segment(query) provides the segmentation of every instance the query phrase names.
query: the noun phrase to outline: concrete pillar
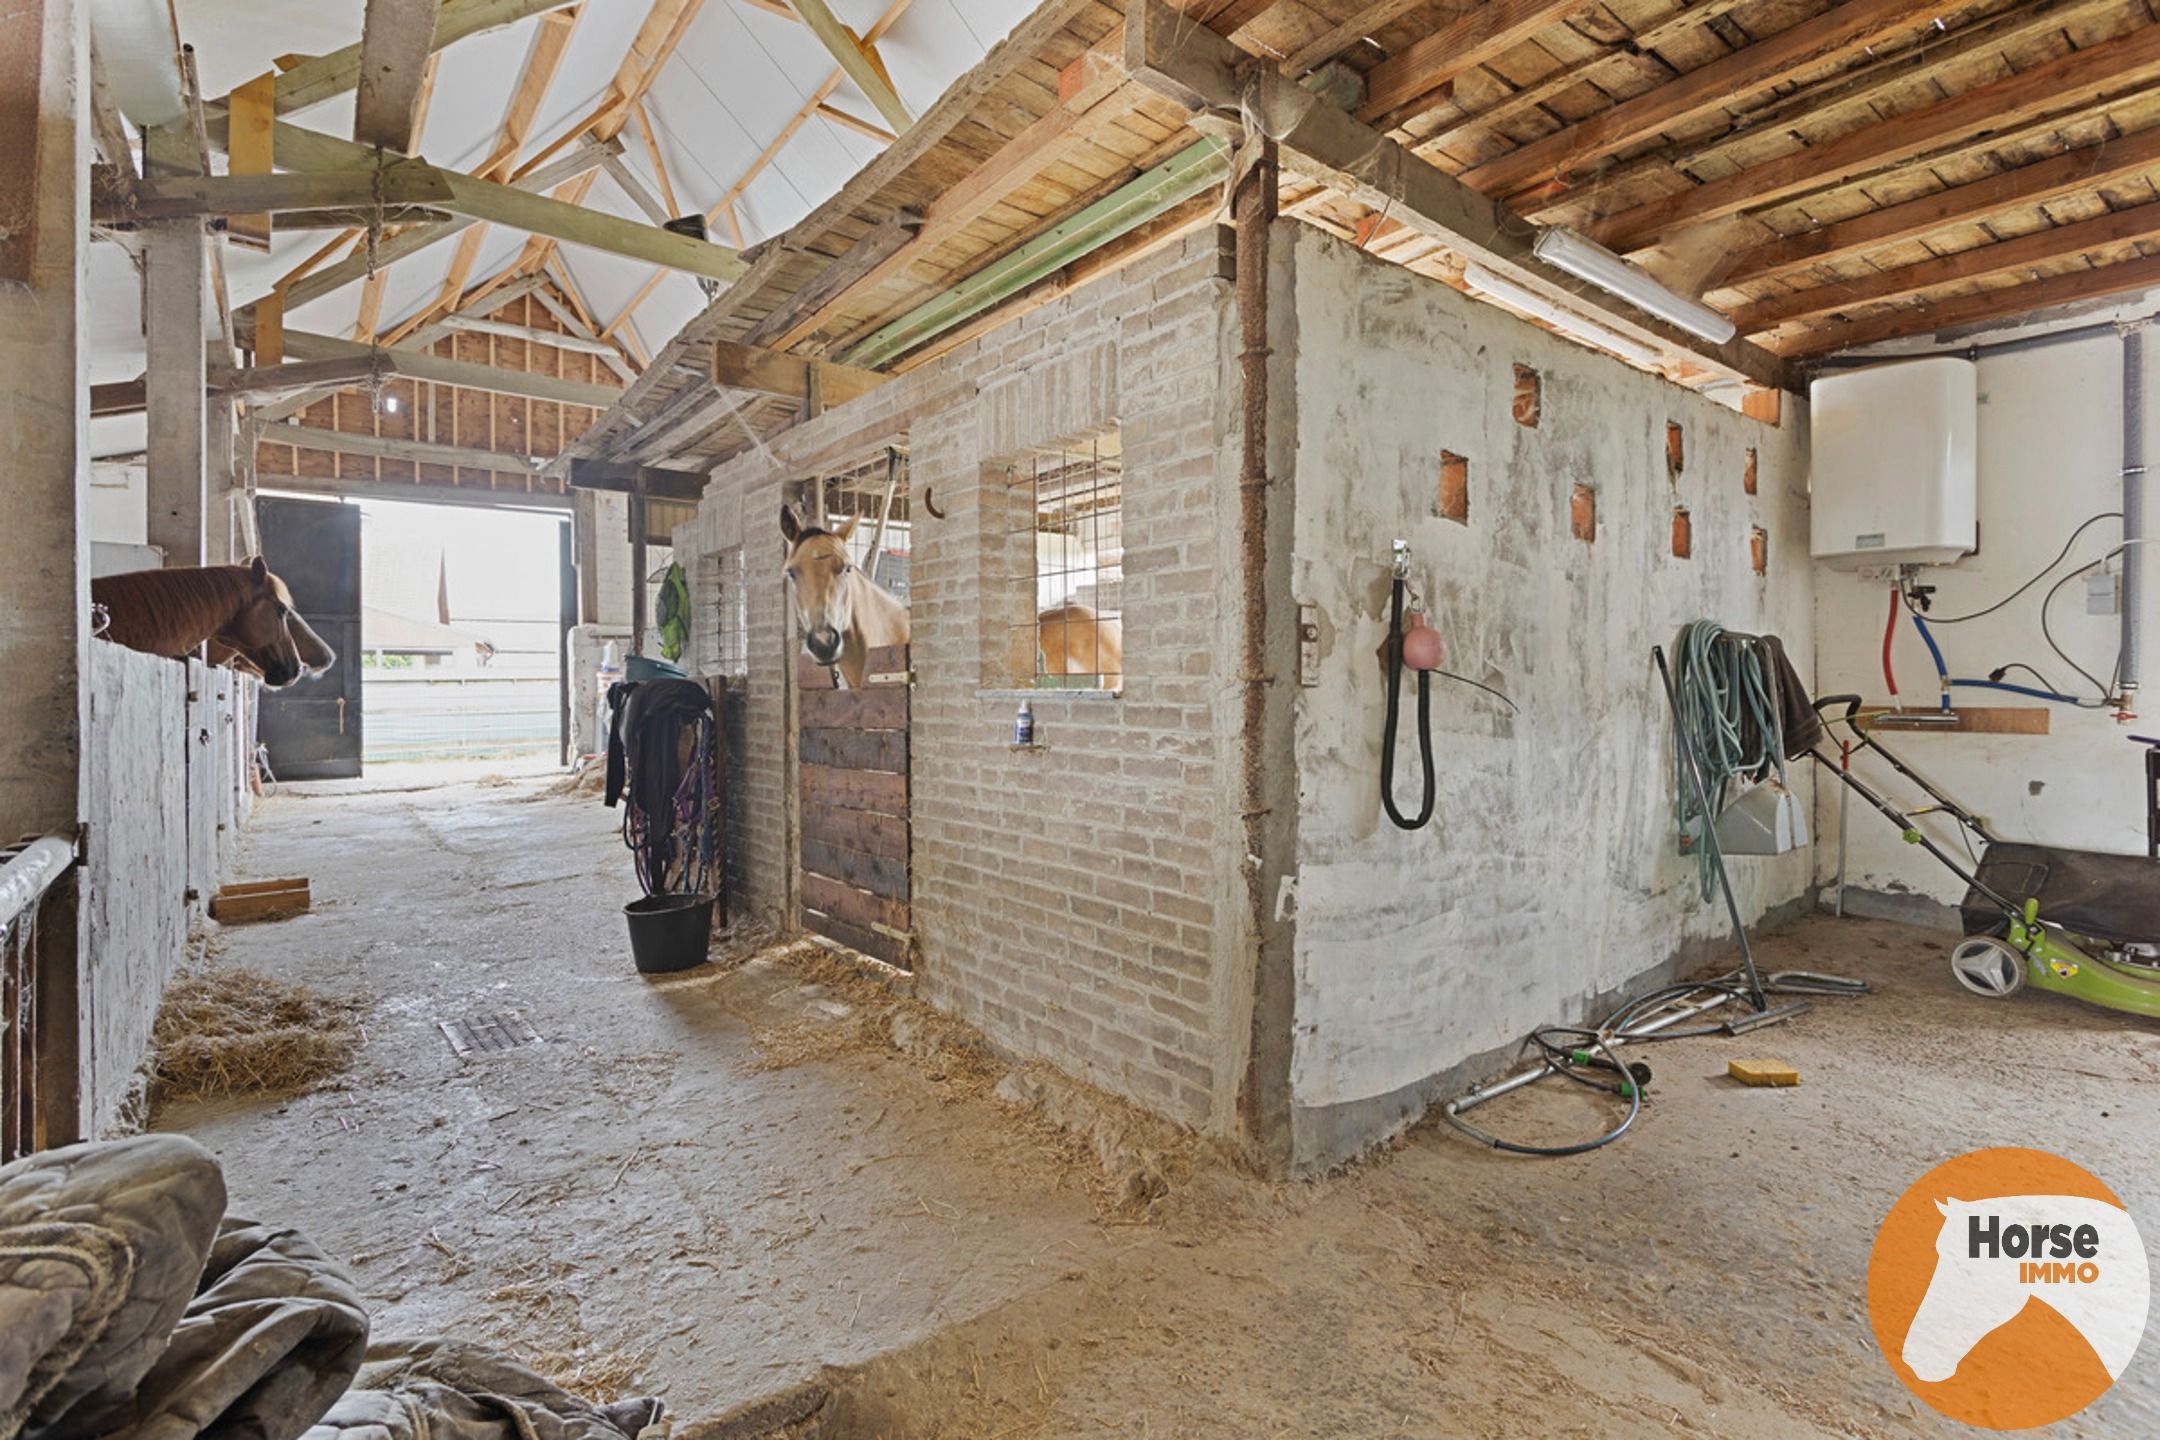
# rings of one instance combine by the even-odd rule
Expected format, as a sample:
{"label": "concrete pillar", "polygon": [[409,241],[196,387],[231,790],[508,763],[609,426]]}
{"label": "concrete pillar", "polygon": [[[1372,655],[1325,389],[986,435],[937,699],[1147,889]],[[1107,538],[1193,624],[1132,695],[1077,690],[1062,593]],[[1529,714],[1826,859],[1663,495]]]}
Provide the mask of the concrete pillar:
{"label": "concrete pillar", "polygon": [[146,228],[144,322],[148,359],[146,364],[148,543],[163,550],[166,567],[198,566],[206,561],[208,442],[206,391],[207,377],[204,314],[208,287],[204,229],[199,220],[161,222]]}
{"label": "concrete pillar", "polygon": [[0,842],[29,833],[74,828],[82,812],[79,759],[88,700],[82,678],[87,663],[88,547],[86,516],[89,474],[85,304],[88,221],[86,180],[92,156],[88,137],[86,7],[78,0],[19,0],[0,11],[0,53],[8,57],[0,80],[9,90],[0,112],[0,142],[15,158],[34,153],[36,164],[0,176],[0,228],[29,242],[0,260],[0,439],[7,452],[6,525],[0,525],[0,728]]}

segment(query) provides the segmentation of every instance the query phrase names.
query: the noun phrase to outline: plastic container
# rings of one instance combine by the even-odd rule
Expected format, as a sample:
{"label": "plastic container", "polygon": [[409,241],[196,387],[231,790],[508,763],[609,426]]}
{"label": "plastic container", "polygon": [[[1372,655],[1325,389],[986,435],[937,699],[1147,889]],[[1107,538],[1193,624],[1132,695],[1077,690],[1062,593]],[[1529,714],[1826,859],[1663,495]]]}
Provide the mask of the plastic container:
{"label": "plastic container", "polygon": [[639,655],[632,655],[627,658],[625,675],[628,680],[640,683],[664,679],[688,679],[688,672],[681,667],[667,661]]}
{"label": "plastic container", "polygon": [[668,973],[689,969],[707,960],[715,898],[708,896],[662,893],[636,900],[624,906],[635,969],[643,973]]}

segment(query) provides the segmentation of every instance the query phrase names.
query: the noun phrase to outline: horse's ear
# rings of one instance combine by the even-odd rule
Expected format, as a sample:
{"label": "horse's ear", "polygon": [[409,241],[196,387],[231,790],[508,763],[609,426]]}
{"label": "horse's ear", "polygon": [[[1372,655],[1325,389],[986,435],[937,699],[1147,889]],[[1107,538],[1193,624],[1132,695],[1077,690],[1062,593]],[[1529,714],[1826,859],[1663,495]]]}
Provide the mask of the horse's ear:
{"label": "horse's ear", "polygon": [[843,542],[848,540],[856,527],[860,517],[855,515],[850,515],[847,519],[835,532],[837,538]]}
{"label": "horse's ear", "polygon": [[265,560],[261,555],[256,555],[249,561],[249,568],[251,576],[256,582],[263,582],[267,580],[269,574]]}
{"label": "horse's ear", "polygon": [[801,533],[801,528],[790,506],[784,503],[781,509],[780,526],[784,539],[791,545],[796,543]]}

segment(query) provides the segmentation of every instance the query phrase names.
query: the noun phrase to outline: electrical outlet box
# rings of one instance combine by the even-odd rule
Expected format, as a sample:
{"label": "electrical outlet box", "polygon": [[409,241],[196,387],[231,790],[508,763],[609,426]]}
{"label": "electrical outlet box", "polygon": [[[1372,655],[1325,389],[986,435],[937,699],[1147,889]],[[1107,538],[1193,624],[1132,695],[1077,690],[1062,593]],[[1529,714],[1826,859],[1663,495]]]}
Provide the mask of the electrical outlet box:
{"label": "electrical outlet box", "polygon": [[2110,571],[2089,575],[2086,579],[2086,613],[2094,615],[2111,615],[2119,613],[2120,607],[2119,577]]}

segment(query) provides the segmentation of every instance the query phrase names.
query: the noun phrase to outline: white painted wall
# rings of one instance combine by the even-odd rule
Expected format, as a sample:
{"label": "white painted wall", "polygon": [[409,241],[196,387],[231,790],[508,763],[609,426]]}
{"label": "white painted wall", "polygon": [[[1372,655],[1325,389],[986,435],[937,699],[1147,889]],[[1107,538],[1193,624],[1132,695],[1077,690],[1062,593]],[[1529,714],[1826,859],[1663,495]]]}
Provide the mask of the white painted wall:
{"label": "white painted wall", "polygon": [[[2110,336],[1980,360],[1978,451],[1980,553],[1951,566],[1924,570],[1921,583],[1936,584],[1935,614],[1952,617],[1983,608],[2008,595],[2052,559],[2082,519],[2119,508],[2121,489],[2121,344]],[[2127,732],[2151,733],[2152,722],[2120,726],[2108,714],[1985,691],[1957,690],[1958,704],[2045,707],[2051,731],[2045,736],[1897,732],[1884,742],[2005,837],[2078,848],[2143,854],[2142,757]],[[1857,691],[1874,703],[1887,698],[1880,663],[1889,581],[1824,570],[1816,580],[1819,691]],[[1992,617],[1935,629],[1953,675],[1978,678],[2008,661],[2030,662],[2058,685],[2097,694],[2044,644],[2038,613],[2051,577]],[[1849,824],[1848,879],[1855,890],[1952,903],[1963,893],[1962,883],[1857,800]],[[2084,581],[2067,584],[2048,613],[2058,641],[2080,665],[2105,680],[2114,666],[2120,617],[2087,615]],[[1932,661],[1910,622],[1900,621],[1892,652],[1904,703],[1932,707],[1938,694]],[[2160,681],[2160,557],[2148,553],[2143,665],[2148,685]],[[2160,444],[2160,337],[2147,336],[2146,426],[2150,456]],[[2106,553],[2120,541],[2120,522],[2105,519],[2087,531],[2055,576]],[[1859,772],[1877,787],[1916,797],[1879,763],[1863,760]],[[1822,835],[1835,839],[1835,794],[1825,786],[1817,818]],[[1826,884],[1835,876],[1835,846],[1822,845],[1819,876]],[[1955,851],[1954,827],[1930,817],[1921,822]]]}
{"label": "white painted wall", "polygon": [[[1781,634],[1803,668],[1813,646],[1812,575],[1807,557],[1804,407],[1788,397],[1783,428],[1760,423],[1303,228],[1296,246],[1295,600],[1319,605],[1323,638],[1319,684],[1298,690],[1297,751],[1301,790],[1293,1086],[1301,1163],[1325,1162],[1386,1122],[1381,1112],[1330,1122],[1329,1108],[1401,1099],[1413,1086],[1513,1042],[1535,1024],[1579,1018],[1593,1000],[1670,960],[1687,939],[1720,936],[1724,910],[1698,898],[1694,862],[1675,853],[1669,719],[1649,653],[1692,619]],[[1455,670],[1511,694],[1520,716],[1470,688],[1435,678],[1432,709],[1439,778],[1437,819],[1412,835],[1388,824],[1378,800],[1389,541],[1406,536]],[[1746,915],[1804,894],[1813,861],[1804,853],[1733,862]],[[1471,461],[1469,524],[1435,518],[1438,462],[1444,448]],[[1397,767],[1398,795],[1417,800],[1414,682],[1406,682]],[[1541,426],[1517,426],[1511,406],[1515,362],[1542,372]],[[1597,488],[1598,540],[1572,538],[1568,498],[1578,480]],[[1693,559],[1669,554],[1674,504],[1692,509]],[[1676,484],[1666,475],[1666,421],[1684,426],[1686,465]],[[1770,534],[1768,578],[1752,574],[1748,541],[1756,524]],[[1759,494],[1742,493],[1747,448],[1758,449]]]}
{"label": "white painted wall", "polygon": [[90,644],[90,716],[84,755],[88,860],[84,870],[85,940],[81,1010],[82,1085],[94,1135],[110,1132],[139,1098],[135,1084],[163,990],[182,960],[191,924],[229,866],[239,827],[252,807],[246,759],[253,733],[254,684],[197,662],[162,659],[99,640]]}

